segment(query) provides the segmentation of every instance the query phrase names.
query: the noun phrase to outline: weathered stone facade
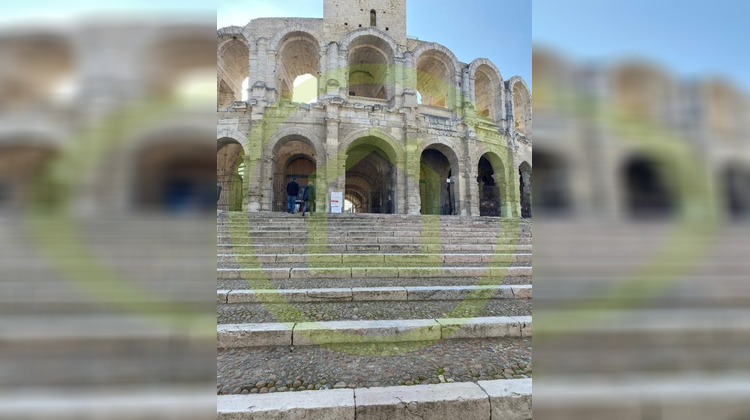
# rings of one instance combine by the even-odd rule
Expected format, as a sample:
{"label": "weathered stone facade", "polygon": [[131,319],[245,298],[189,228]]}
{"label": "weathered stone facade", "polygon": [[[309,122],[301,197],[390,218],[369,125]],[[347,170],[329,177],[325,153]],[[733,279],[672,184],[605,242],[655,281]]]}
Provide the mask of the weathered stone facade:
{"label": "weathered stone facade", "polygon": [[748,99],[741,90],[724,80],[681,80],[653,63],[630,61],[604,65],[583,65],[569,61],[551,50],[535,49],[533,56],[535,91],[536,173],[535,214],[577,215],[585,218],[601,215],[613,218],[686,216],[704,218],[710,214],[744,219],[750,216],[750,148],[747,140],[750,127],[747,122]]}
{"label": "weathered stone facade", "polygon": [[[531,174],[531,93],[521,77],[505,78],[489,59],[479,58],[467,64],[459,61],[451,51],[442,45],[406,37],[406,0],[353,1],[325,0],[323,19],[297,18],[266,18],[253,20],[243,27],[226,27],[218,30],[218,107],[217,143],[219,181],[228,192],[239,166],[243,163],[242,210],[251,211],[284,211],[286,199],[283,187],[294,174],[304,183],[314,178],[317,189],[317,208],[327,210],[329,191],[342,191],[355,212],[418,214],[497,215],[507,218],[530,214],[530,188],[530,176],[521,177],[521,167]],[[295,78],[308,73],[317,79],[317,97],[309,104],[292,103]],[[235,197],[222,193],[219,209],[240,210]],[[243,82],[247,79],[247,98],[243,98]]]}

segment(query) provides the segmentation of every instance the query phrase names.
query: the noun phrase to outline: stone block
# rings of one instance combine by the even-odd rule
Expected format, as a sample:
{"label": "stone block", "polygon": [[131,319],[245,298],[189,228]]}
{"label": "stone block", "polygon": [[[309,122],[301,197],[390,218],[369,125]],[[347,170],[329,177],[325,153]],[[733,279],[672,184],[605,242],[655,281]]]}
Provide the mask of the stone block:
{"label": "stone block", "polygon": [[339,389],[335,390],[315,391],[305,391],[290,393],[235,395],[217,396],[217,411],[219,420],[282,420],[327,420],[331,419],[354,420],[355,416],[354,389]]}
{"label": "stone block", "polygon": [[349,268],[291,268],[291,278],[301,278],[305,279],[318,278],[351,278],[352,274],[352,270]]}
{"label": "stone block", "polygon": [[487,394],[490,400],[491,414],[491,418],[496,419],[519,420],[527,420],[532,418],[532,379],[514,379],[506,380],[479,381],[478,384]]}
{"label": "stone block", "polygon": [[226,303],[228,298],[229,290],[218,290],[217,293],[217,303]]}
{"label": "stone block", "polygon": [[490,420],[490,403],[486,393],[476,383],[453,383],[410,387],[402,386],[395,387],[355,389],[356,407],[356,419],[361,420],[411,420],[415,418],[437,420],[454,420],[459,419]]}
{"label": "stone block", "polygon": [[512,318],[516,319],[520,323],[521,335],[523,337],[532,337],[532,316],[513,316]]}
{"label": "stone block", "polygon": [[433,320],[379,320],[375,321],[340,321],[318,322],[296,323],[293,333],[293,345],[309,345],[343,343],[380,343],[384,342],[391,343],[410,341],[424,341],[441,339],[440,324]]}
{"label": "stone block", "polygon": [[407,300],[407,289],[402,287],[377,287],[373,288],[352,288],[352,301],[403,301]]}
{"label": "stone block", "polygon": [[384,258],[382,254],[343,254],[342,259],[344,264],[367,264],[380,266],[383,262]]}
{"label": "stone block", "polygon": [[513,337],[521,337],[521,322],[513,317],[480,317],[476,318],[446,318],[436,319],[441,326],[442,334],[442,338],[447,339],[476,338]]}
{"label": "stone block", "polygon": [[511,286],[512,291],[515,298],[520,299],[532,299],[532,285],[520,285],[518,286]]}
{"label": "stone block", "polygon": [[307,302],[321,302],[352,301],[352,289],[348,288],[329,288],[327,289],[309,289],[305,291],[306,293]]}
{"label": "stone block", "polygon": [[261,323],[257,324],[239,324],[217,325],[217,348],[224,348],[255,347],[266,346],[280,346],[291,345],[292,341],[292,325],[281,323]]}

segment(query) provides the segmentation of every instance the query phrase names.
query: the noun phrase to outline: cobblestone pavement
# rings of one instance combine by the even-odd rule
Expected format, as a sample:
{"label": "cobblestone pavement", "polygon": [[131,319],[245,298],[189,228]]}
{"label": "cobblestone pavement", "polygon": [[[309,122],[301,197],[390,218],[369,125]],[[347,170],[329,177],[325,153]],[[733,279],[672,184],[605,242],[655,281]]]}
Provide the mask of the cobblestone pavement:
{"label": "cobblestone pavement", "polygon": [[337,320],[378,320],[401,319],[431,319],[443,317],[450,312],[450,317],[501,316],[532,316],[532,300],[510,299],[484,301],[466,301],[459,309],[451,313],[461,301],[367,302],[326,302],[279,304],[224,304],[218,306],[218,324],[241,323],[282,322],[330,321]]}
{"label": "cobblestone pavement", "polygon": [[356,344],[320,346],[243,348],[239,349],[219,349],[217,368],[217,394],[261,393],[338,388],[370,387],[468,381],[532,377],[532,338],[493,338],[484,339],[441,340],[433,343],[425,342],[378,344]]}
{"label": "cobblestone pavement", "polygon": [[[282,279],[270,280],[276,289],[295,289],[357,287],[390,287],[413,286],[467,286],[480,284],[479,279],[475,278],[384,278],[330,279],[323,278],[319,279]],[[256,286],[252,281],[244,280],[217,280],[217,289],[226,289],[230,290],[260,288],[266,288],[261,286]],[[493,284],[511,285],[532,284],[532,279],[528,277],[507,277]]]}

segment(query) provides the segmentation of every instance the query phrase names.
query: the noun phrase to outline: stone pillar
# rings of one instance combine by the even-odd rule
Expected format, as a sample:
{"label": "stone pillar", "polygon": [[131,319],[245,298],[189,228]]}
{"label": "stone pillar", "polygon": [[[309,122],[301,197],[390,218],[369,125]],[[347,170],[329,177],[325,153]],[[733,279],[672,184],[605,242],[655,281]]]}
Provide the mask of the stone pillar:
{"label": "stone pillar", "polygon": [[325,164],[321,169],[321,174],[323,179],[319,181],[319,185],[324,188],[318,188],[318,200],[324,200],[318,208],[323,209],[324,207],[326,212],[330,212],[330,191],[344,191],[345,181],[345,172],[346,154],[341,162],[342,153],[339,152],[339,129],[340,121],[338,118],[338,106],[331,105],[327,108],[326,127],[326,149]]}
{"label": "stone pillar", "polygon": [[270,206],[271,192],[269,187],[267,191],[264,191],[268,182],[266,182],[265,164],[261,159],[263,148],[263,124],[258,124],[253,127],[249,134],[249,138],[250,146],[244,157],[246,171],[246,175],[243,180],[243,188],[247,193],[247,197],[246,204],[243,205],[243,209],[250,212],[267,211],[271,210]]}
{"label": "stone pillar", "polygon": [[476,136],[469,132],[465,138],[465,167],[464,174],[467,186],[465,190],[466,202],[460,207],[465,209],[465,215],[474,216],[479,216],[479,205],[480,189],[476,179],[478,175],[478,160],[477,153]]}
{"label": "stone pillar", "polygon": [[405,161],[402,167],[405,168],[404,176],[400,177],[403,181],[403,189],[401,189],[403,200],[403,205],[398,213],[405,214],[417,215],[421,214],[421,197],[419,187],[420,175],[421,153],[420,140],[417,138],[418,134],[414,129],[407,129],[407,139],[405,149]]}

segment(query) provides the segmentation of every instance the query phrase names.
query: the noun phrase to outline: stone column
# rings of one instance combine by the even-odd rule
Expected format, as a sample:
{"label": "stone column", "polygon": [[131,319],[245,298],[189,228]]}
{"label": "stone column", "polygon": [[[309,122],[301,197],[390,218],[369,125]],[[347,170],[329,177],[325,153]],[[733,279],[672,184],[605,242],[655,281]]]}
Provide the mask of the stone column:
{"label": "stone column", "polygon": [[243,180],[243,188],[247,193],[247,202],[242,209],[251,212],[266,211],[270,211],[271,189],[267,186],[266,177],[266,166],[261,159],[263,143],[263,124],[258,124],[253,127],[249,134],[249,149],[244,157],[245,162],[246,174]]}
{"label": "stone column", "polygon": [[461,206],[466,212],[461,214],[472,216],[479,216],[479,205],[480,189],[476,179],[478,175],[478,159],[477,155],[476,136],[469,132],[465,138],[465,168],[464,173],[466,185],[465,192],[466,200],[465,204]]}
{"label": "stone column", "polygon": [[405,152],[404,172],[404,176],[400,177],[403,181],[403,189],[401,189],[403,200],[403,208],[398,212],[404,214],[419,215],[421,212],[421,199],[419,187],[420,175],[421,151],[417,130],[407,129],[407,134],[408,140],[406,141]]}
{"label": "stone column", "polygon": [[338,106],[330,104],[327,110],[326,125],[326,149],[325,164],[322,168],[322,180],[318,183],[322,188],[318,189],[318,199],[323,200],[318,208],[323,209],[324,207],[326,212],[330,212],[330,191],[344,191],[342,186],[345,186],[345,172],[346,154],[341,162],[341,154],[339,151],[339,129],[340,121],[338,118]]}

